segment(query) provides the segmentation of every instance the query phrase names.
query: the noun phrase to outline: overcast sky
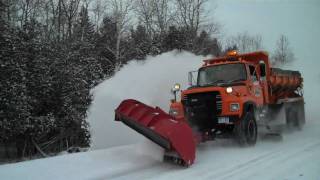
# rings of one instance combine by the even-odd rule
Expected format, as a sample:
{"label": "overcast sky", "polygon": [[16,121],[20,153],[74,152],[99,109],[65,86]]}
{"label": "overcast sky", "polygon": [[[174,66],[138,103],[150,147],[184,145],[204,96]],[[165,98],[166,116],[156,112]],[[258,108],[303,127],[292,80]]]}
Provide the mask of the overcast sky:
{"label": "overcast sky", "polygon": [[298,61],[303,61],[309,65],[307,66],[312,66],[315,64],[320,65],[320,59],[317,54],[320,50],[319,42],[320,44],[320,0],[258,0],[218,0],[209,2],[212,6],[216,6],[214,16],[223,26],[223,30],[226,35],[235,34],[239,32],[247,31],[253,34],[261,34],[263,38],[265,49],[269,51],[274,49],[276,40],[279,38],[280,34],[285,34],[289,39],[297,57]]}

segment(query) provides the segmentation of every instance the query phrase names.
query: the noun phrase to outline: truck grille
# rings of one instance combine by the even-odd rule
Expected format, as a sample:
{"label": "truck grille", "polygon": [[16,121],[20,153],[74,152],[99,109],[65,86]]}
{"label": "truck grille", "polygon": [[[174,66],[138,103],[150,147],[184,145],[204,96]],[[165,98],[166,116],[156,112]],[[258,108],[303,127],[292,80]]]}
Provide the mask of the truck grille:
{"label": "truck grille", "polygon": [[217,94],[216,97],[216,104],[217,112],[220,114],[222,111],[222,99],[220,94]]}
{"label": "truck grille", "polygon": [[213,92],[197,93],[185,95],[182,100],[183,105],[184,105],[186,117],[187,118],[190,125],[195,127],[199,129],[201,131],[209,129],[212,129],[217,123],[217,115],[220,115],[222,111],[222,99],[220,93],[216,91]]}

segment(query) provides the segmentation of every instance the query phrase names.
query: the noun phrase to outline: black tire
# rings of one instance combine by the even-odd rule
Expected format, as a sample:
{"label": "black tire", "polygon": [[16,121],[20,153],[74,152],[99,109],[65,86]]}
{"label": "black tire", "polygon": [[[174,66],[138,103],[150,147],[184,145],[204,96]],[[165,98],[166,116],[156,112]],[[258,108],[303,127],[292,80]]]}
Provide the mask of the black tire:
{"label": "black tire", "polygon": [[235,138],[239,145],[242,146],[253,146],[256,144],[258,131],[257,124],[254,116],[252,111],[248,112],[246,112],[246,113],[243,117],[238,124],[236,124],[234,128]]}

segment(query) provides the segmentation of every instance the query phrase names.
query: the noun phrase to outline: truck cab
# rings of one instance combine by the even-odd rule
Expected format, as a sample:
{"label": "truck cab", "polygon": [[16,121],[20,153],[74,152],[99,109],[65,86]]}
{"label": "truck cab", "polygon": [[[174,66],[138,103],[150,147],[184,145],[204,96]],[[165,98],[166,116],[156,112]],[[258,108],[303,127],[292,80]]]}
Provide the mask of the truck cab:
{"label": "truck cab", "polygon": [[251,140],[246,140],[242,138],[243,143],[254,144],[257,136],[257,125],[254,110],[262,106],[267,102],[268,90],[266,84],[267,76],[266,72],[269,65],[268,56],[265,52],[259,52],[239,55],[233,50],[224,57],[214,59],[206,60],[202,66],[198,71],[189,73],[189,82],[190,86],[185,90],[181,91],[181,101],[173,101],[170,107],[170,114],[174,116],[178,119],[187,121],[190,126],[196,131],[201,134],[211,134],[218,131],[224,134],[233,134],[238,125],[240,129],[244,124],[247,126],[244,133],[251,134]]}

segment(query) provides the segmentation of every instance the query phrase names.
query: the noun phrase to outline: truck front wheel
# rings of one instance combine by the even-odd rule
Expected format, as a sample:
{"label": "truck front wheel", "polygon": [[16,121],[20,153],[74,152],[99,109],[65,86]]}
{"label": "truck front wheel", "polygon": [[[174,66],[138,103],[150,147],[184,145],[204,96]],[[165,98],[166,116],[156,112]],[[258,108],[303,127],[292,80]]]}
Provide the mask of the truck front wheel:
{"label": "truck front wheel", "polygon": [[246,113],[237,125],[236,123],[234,129],[235,137],[236,141],[242,146],[252,146],[256,144],[257,138],[257,125],[253,112],[249,111],[251,112],[246,112]]}

